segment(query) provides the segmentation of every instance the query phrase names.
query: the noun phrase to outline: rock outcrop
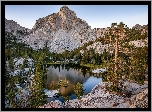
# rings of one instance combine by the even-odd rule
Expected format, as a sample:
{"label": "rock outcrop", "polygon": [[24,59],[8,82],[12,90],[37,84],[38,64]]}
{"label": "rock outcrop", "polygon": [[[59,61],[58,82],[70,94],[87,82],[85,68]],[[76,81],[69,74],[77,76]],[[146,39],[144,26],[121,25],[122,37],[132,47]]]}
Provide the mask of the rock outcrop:
{"label": "rock outcrop", "polygon": [[130,43],[128,44],[133,45],[137,47],[141,47],[148,46],[148,36],[147,38],[143,40],[138,40],[128,42]]}
{"label": "rock outcrop", "polygon": [[56,52],[60,53],[66,50],[72,50],[76,48],[77,48],[90,40],[95,40],[96,38],[96,34],[86,22],[86,21],[83,20],[77,17],[74,11],[70,10],[67,6],[62,6],[64,7],[61,7],[59,12],[58,13],[54,13],[45,17],[41,18],[38,19],[32,29],[32,33],[22,40],[31,46],[36,49],[38,49],[43,48],[47,43],[47,48],[48,46],[51,52]]}
{"label": "rock outcrop", "polygon": [[105,37],[105,34],[110,32],[109,29],[111,28],[106,27],[108,28],[95,28],[93,29],[96,34],[97,38],[101,37]]}
{"label": "rock outcrop", "polygon": [[109,84],[106,82],[102,82],[94,87],[91,92],[86,95],[81,96],[81,98],[79,99],[75,99],[67,101],[64,103],[59,102],[61,101],[56,100],[48,103],[44,105],[39,107],[40,108],[148,108],[148,86],[147,84],[141,85],[139,85],[135,83],[127,82],[125,83],[126,87],[126,91],[130,92],[130,95],[128,96],[122,96],[118,95],[106,90],[105,87],[105,86]]}
{"label": "rock outcrop", "polygon": [[112,45],[108,44],[103,44],[100,42],[96,42],[86,47],[86,48],[88,51],[91,47],[92,48],[96,51],[95,52],[100,54],[104,52],[105,49],[107,53],[108,52],[113,53],[114,51],[114,47]]}
{"label": "rock outcrop", "polygon": [[135,96],[135,100],[130,107],[131,108],[148,108],[148,88],[145,89],[140,93]]}
{"label": "rock outcrop", "polygon": [[14,36],[21,37],[22,37],[29,34],[31,30],[27,28],[23,27],[18,24],[16,24],[18,23],[12,20],[7,20],[5,17],[5,31],[10,32],[12,32]]}
{"label": "rock outcrop", "polygon": [[[70,51],[81,46],[85,43],[95,40],[100,37],[103,38],[105,37],[105,34],[109,32],[109,28],[97,28],[91,29],[91,28],[87,23],[87,22],[77,17],[75,12],[71,10],[66,6],[64,6],[60,8],[59,12],[51,14],[45,17],[41,18],[38,19],[32,29],[28,29],[21,26],[12,20],[9,20],[5,19],[5,31],[12,32],[18,38],[18,42],[23,42],[27,44],[33,48],[35,50],[44,48],[46,46],[48,47],[50,52],[54,52],[61,53],[65,51],[65,50],[69,50]],[[95,51],[99,53],[103,52],[105,48],[112,53],[113,51],[109,45],[103,45],[103,43],[96,42],[86,48],[88,49],[94,46]],[[135,44],[135,46],[137,46],[141,47],[146,45],[148,39],[143,41],[145,42],[139,42],[135,41],[130,42],[130,44]],[[142,30],[143,34],[148,31],[148,26],[135,25],[134,28]]]}

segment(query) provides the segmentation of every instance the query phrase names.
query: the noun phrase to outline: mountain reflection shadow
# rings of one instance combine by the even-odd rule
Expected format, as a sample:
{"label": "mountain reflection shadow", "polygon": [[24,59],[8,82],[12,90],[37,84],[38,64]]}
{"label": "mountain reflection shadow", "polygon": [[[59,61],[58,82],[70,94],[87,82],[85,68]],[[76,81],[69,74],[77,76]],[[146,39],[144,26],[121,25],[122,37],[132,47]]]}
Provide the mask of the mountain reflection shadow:
{"label": "mountain reflection shadow", "polygon": [[[79,81],[82,85],[90,76],[89,73],[87,73],[88,68],[84,67],[82,67],[74,65],[63,65],[65,66],[61,65],[53,65],[55,66],[50,66],[48,69],[47,75],[47,79],[45,81],[45,88],[49,89],[50,90],[59,90],[60,93],[65,96],[69,96],[73,94],[74,94],[74,87]],[[59,87],[58,84],[59,80],[65,81],[63,80],[67,79],[65,80],[68,81],[68,86],[66,87]]]}

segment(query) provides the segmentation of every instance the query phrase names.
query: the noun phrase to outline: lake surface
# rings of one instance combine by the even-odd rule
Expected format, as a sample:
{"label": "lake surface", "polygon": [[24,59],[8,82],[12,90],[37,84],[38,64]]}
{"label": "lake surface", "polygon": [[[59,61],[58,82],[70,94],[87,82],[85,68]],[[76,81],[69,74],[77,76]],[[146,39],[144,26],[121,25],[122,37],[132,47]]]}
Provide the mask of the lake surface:
{"label": "lake surface", "polygon": [[[44,84],[46,89],[45,88],[45,93],[48,97],[47,100],[48,102],[56,100],[56,99],[62,101],[60,102],[64,102],[64,97],[69,96],[69,99],[73,99],[77,98],[75,94],[74,93],[74,87],[79,81],[82,85],[83,83],[84,94],[86,94],[91,91],[94,87],[102,81],[101,74],[93,74],[88,67],[83,67],[77,64],[70,64],[66,65],[48,65],[47,77]],[[59,80],[66,80],[68,82],[68,86],[66,87],[57,87]],[[59,91],[63,95],[56,98],[52,97],[56,94],[54,93],[58,93]]]}
{"label": "lake surface", "polygon": [[[73,64],[59,65],[55,64],[57,65],[47,65],[47,74],[43,83],[45,84],[43,86],[39,85],[38,84],[36,89],[32,88],[33,94],[31,95],[35,95],[36,96],[41,94],[38,93],[41,93],[43,95],[36,97],[41,99],[40,103],[47,99],[48,102],[56,100],[60,100],[62,103],[66,100],[69,99],[69,100],[77,98],[77,97],[74,92],[74,87],[78,82],[82,84],[83,86],[84,93],[82,94],[86,94],[89,92],[98,84],[102,81],[101,74],[95,74],[89,69],[91,68],[81,66],[78,64]],[[23,101],[23,99],[27,99],[29,98],[31,94],[29,92],[30,92],[30,88],[32,83],[30,82],[32,77],[34,77],[34,74],[31,75],[29,71],[29,68],[24,68],[24,69],[20,74],[20,70],[18,70],[18,69],[8,75],[5,75],[6,79],[5,78],[6,83],[5,86],[5,90],[7,90],[7,92],[5,96],[5,108],[8,108],[6,107],[11,106],[10,101],[13,101],[13,103],[16,97],[19,102],[21,98],[24,98],[20,101]],[[58,84],[59,80],[66,81],[68,85],[67,87],[62,87],[58,86]],[[23,105],[25,104],[26,105],[32,101],[30,100],[27,102],[22,103]],[[35,101],[30,105],[34,105],[37,101],[33,100]],[[44,94],[44,92],[47,97],[42,97]],[[56,97],[56,93],[61,93],[57,96]],[[20,103],[16,102],[15,103],[20,105]],[[34,68],[32,68],[32,69],[34,73]],[[32,96],[33,99],[35,97],[33,96]],[[44,91],[42,90],[45,89]],[[21,95],[24,94],[23,96]]]}

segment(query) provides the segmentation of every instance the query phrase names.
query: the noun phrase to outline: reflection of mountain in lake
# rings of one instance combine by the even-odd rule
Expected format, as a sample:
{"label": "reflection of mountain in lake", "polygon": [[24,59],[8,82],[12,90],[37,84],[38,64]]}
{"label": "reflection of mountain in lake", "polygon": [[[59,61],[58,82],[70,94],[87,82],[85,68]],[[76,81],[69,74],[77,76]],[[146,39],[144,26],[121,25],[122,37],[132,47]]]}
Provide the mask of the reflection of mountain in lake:
{"label": "reflection of mountain in lake", "polygon": [[66,77],[66,81],[68,81],[68,86],[66,87],[62,87],[60,88],[60,92],[65,95],[70,95],[74,93],[74,90],[73,89],[77,82],[79,82],[83,84],[83,82],[84,82],[90,77],[89,73],[83,72],[85,71],[87,71],[85,70],[89,68],[78,68],[78,65],[77,68],[74,69],[74,67],[70,68],[68,66],[64,66],[58,65],[60,66],[50,66],[48,69],[47,79],[46,79],[45,83],[45,87],[50,90],[52,90],[59,89],[58,84],[59,79],[64,81]]}

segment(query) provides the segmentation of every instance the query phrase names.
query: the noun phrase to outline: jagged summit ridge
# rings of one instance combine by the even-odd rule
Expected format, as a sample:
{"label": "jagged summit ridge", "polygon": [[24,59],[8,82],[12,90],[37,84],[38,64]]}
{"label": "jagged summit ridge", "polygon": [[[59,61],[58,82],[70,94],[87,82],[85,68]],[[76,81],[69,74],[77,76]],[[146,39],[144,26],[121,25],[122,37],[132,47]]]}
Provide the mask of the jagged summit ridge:
{"label": "jagged summit ridge", "polygon": [[21,38],[22,34],[21,32],[24,32],[24,34],[29,34],[31,30],[27,28],[23,27],[18,24],[16,24],[18,23],[12,20],[7,20],[5,17],[5,31],[10,32],[12,32],[14,35],[19,37],[20,36]]}
{"label": "jagged summit ridge", "polygon": [[[58,13],[59,15],[65,19],[70,19],[74,19],[75,16],[76,19],[76,13],[68,8],[67,6],[62,6],[64,7],[61,7],[59,12]],[[74,17],[72,18],[70,18],[69,14],[70,15],[73,15],[71,17]]]}
{"label": "jagged summit ridge", "polygon": [[[83,45],[83,44],[96,39],[97,38],[101,37],[105,38],[105,34],[109,32],[109,28],[97,28],[91,29],[91,28],[87,23],[87,22],[77,17],[75,12],[71,10],[66,6],[64,6],[59,9],[59,12],[51,14],[45,17],[41,18],[38,19],[32,29],[28,29],[17,24],[17,22],[10,20],[5,19],[5,31],[12,32],[18,38],[18,42],[23,42],[29,45],[34,49],[42,49],[47,43],[47,47],[48,47],[50,52],[54,52],[61,53],[65,51],[65,50],[69,50],[70,51]],[[133,28],[137,29],[141,29],[143,35],[146,31],[148,34],[148,25],[140,26],[142,25],[136,24]],[[95,44],[91,45],[93,48],[98,49],[97,52],[102,51],[103,49],[102,43],[98,45]],[[130,44],[135,43],[141,43],[141,45],[137,45],[137,46],[141,46],[146,45],[139,42],[134,41]]]}
{"label": "jagged summit ridge", "polygon": [[96,34],[86,22],[86,21],[83,20],[79,18],[77,18],[76,13],[68,8],[67,6],[64,6],[60,8],[59,12],[51,14],[45,17],[41,18],[38,19],[33,27],[31,31],[32,33],[22,40],[31,46],[35,49],[39,49],[44,47],[45,43],[47,42],[49,43],[47,47],[49,47],[51,52],[56,52],[60,53],[66,50],[72,50],[81,46],[85,43],[91,40],[95,40],[96,38]]}
{"label": "jagged summit ridge", "polygon": [[44,30],[44,31],[48,29],[56,30],[59,29],[68,30],[76,28],[76,27],[78,24],[79,23],[83,24],[85,28],[89,28],[91,26],[87,26],[89,25],[85,22],[87,21],[82,20],[79,18],[77,18],[76,13],[68,8],[67,6],[62,6],[64,7],[61,7],[59,12],[58,13],[54,13],[42,18],[40,18],[37,20],[36,21],[36,22],[32,29],[35,31],[35,30],[40,29]]}
{"label": "jagged summit ridge", "polygon": [[[106,33],[110,32],[109,31],[109,28],[97,28],[91,29],[91,28],[87,23],[87,22],[77,17],[75,12],[71,10],[66,6],[64,6],[59,9],[59,12],[51,14],[45,17],[41,18],[38,19],[32,29],[28,29],[21,26],[14,21],[5,19],[5,31],[11,32],[16,36],[18,37],[18,42],[23,42],[29,45],[34,49],[42,49],[47,44],[48,49],[49,47],[50,52],[54,52],[61,53],[65,51],[65,50],[69,50],[70,51],[83,45],[83,44],[96,39],[97,38],[101,37],[100,36],[104,38]],[[98,45],[94,44],[91,46],[94,47],[96,49],[98,49],[97,52],[102,51],[103,46],[101,45],[104,43],[102,43]],[[135,25],[135,29],[142,29],[142,27],[141,25]],[[146,29],[144,29],[143,28],[142,33],[148,32],[147,28],[148,28],[148,25]]]}
{"label": "jagged summit ridge", "polygon": [[77,17],[75,12],[71,10],[66,6],[64,6],[60,8],[59,12],[51,14],[45,17],[37,19],[35,24],[31,30],[28,30],[28,35],[18,35],[18,32],[16,35],[20,40],[17,42],[23,42],[29,45],[34,49],[42,49],[46,44],[47,42],[47,47],[49,48],[50,52],[56,52],[61,53],[66,50],[70,50],[69,51],[79,47],[83,45],[83,44],[95,39],[101,36],[104,37],[104,34],[109,30],[100,28],[96,29],[91,29],[91,28],[87,23],[87,22]]}

